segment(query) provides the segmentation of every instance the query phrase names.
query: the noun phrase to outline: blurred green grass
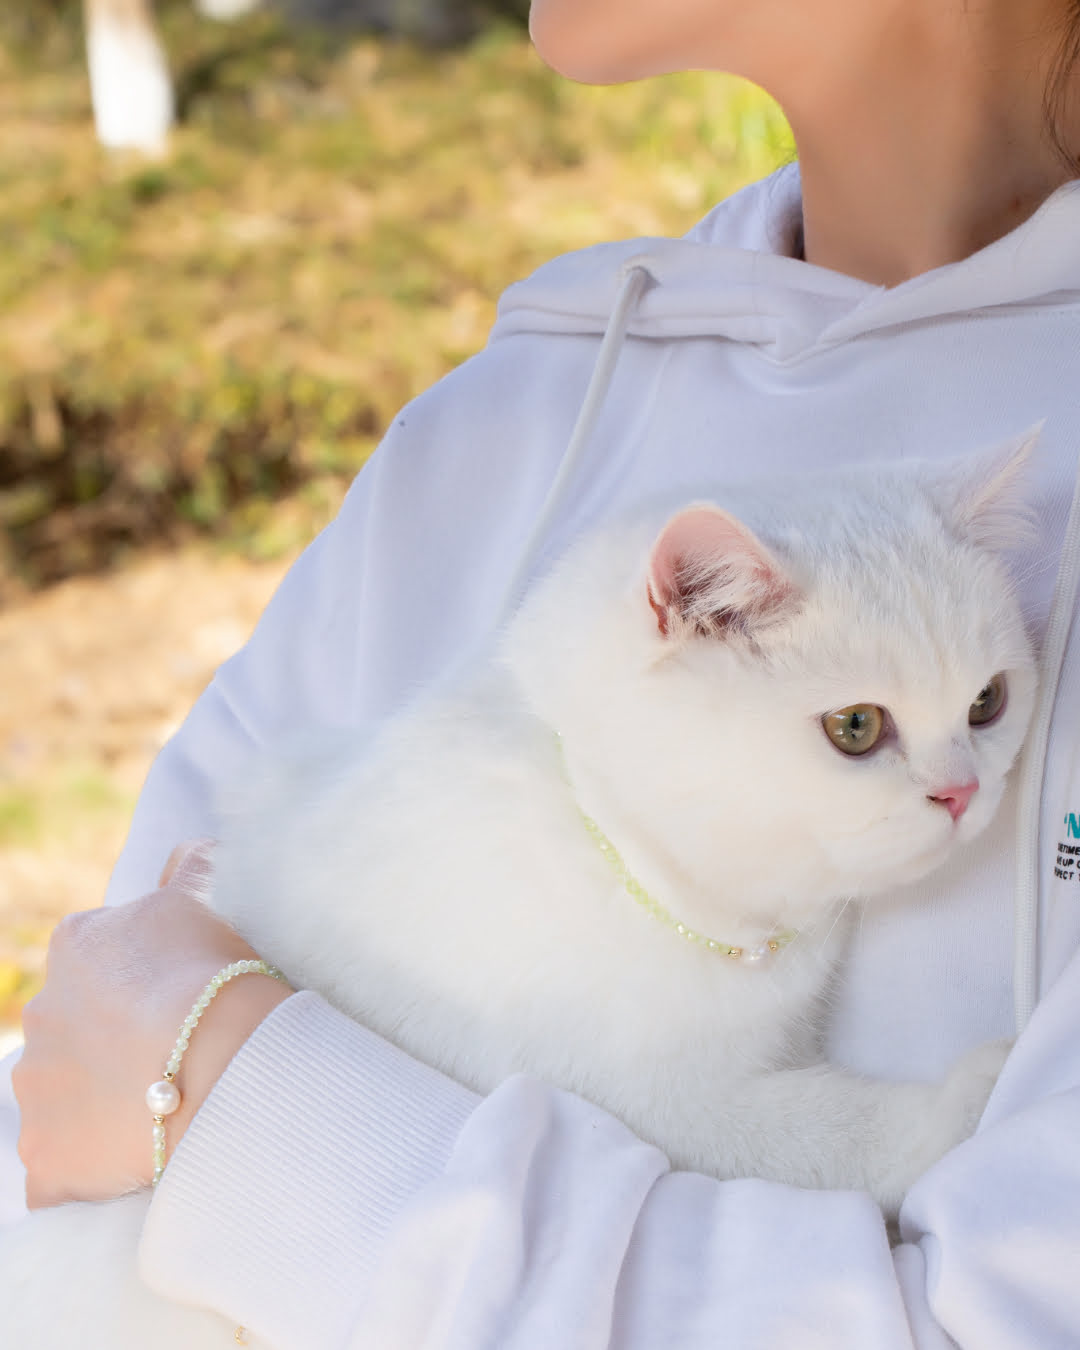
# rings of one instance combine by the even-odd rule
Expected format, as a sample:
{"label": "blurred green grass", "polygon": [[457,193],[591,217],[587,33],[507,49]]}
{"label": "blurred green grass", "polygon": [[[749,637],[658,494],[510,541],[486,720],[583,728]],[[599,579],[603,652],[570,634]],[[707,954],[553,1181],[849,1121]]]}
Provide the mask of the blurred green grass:
{"label": "blurred green grass", "polygon": [[[167,160],[152,162],[106,156],[94,143],[77,21],[69,3],[43,3],[33,35],[0,21],[0,591],[109,565],[139,545],[201,531],[218,534],[257,554],[291,546],[328,516],[397,408],[483,344],[499,291],[555,253],[623,235],[680,233],[716,201],[790,156],[790,135],[778,111],[760,91],[725,76],[690,74],[610,89],[576,87],[544,70],[519,29],[496,25],[464,50],[432,54],[400,42],[299,33],[264,15],[225,27],[197,18],[188,6],[167,5],[161,18],[185,116]],[[284,494],[299,494],[287,527],[267,505]]]}
{"label": "blurred green grass", "polygon": [[[0,875],[6,857],[37,850],[44,858],[51,852],[72,859],[94,849],[102,832],[116,833],[118,824],[129,818],[135,795],[122,789],[101,765],[87,761],[24,780],[10,780],[0,773]],[[37,992],[44,972],[44,955],[49,933],[59,913],[11,914],[0,909],[0,1034],[17,1023],[23,1004]],[[91,902],[96,896],[82,897],[79,907]]]}
{"label": "blurred green grass", "polygon": [[93,830],[99,817],[111,816],[118,811],[128,815],[134,805],[134,797],[120,791],[112,779],[94,765],[68,766],[64,773],[52,779],[23,782],[0,781],[0,850],[16,847],[33,847],[40,844],[51,834],[72,835],[78,830]]}

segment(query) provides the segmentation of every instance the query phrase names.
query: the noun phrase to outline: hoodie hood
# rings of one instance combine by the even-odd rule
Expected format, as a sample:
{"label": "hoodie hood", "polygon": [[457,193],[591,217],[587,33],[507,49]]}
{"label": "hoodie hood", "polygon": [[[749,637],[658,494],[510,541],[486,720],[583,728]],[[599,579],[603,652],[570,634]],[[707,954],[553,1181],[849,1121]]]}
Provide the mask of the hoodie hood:
{"label": "hoodie hood", "polygon": [[757,346],[768,359],[786,363],[818,349],[896,326],[1034,303],[1080,304],[1080,180],[1062,186],[1022,226],[967,259],[928,272],[890,289],[872,284],[790,257],[801,212],[798,166],[791,165],[720,204],[682,239],[641,238],[594,246],[553,260],[504,293],[491,340],[519,333],[603,334],[627,272],[642,267],[652,279],[627,321],[627,335],[652,338],[719,337]]}

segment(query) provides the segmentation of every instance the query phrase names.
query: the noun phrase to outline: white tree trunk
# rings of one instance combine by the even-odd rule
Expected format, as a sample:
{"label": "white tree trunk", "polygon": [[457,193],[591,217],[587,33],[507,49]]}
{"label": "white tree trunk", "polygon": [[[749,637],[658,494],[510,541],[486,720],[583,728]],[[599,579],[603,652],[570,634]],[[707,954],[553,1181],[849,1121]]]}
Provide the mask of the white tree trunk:
{"label": "white tree trunk", "polygon": [[251,12],[260,6],[262,0],[196,0],[196,9],[202,14],[210,18],[225,21],[240,17]]}
{"label": "white tree trunk", "polygon": [[105,147],[138,149],[148,153],[160,153],[165,147],[174,119],[174,95],[167,61],[155,27],[150,0],[85,0],[86,38],[93,109],[98,138]]}

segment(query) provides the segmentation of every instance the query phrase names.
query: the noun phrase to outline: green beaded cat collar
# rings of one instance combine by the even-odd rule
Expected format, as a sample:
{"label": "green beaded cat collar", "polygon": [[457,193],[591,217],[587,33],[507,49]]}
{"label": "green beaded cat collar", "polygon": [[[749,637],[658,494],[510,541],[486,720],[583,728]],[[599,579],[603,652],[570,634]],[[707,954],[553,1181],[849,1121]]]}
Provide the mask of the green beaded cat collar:
{"label": "green beaded cat collar", "polygon": [[[798,935],[797,930],[785,930],[774,933],[753,946],[736,945],[721,941],[701,933],[680,921],[637,880],[614,845],[591,816],[575,801],[584,825],[627,893],[647,914],[688,942],[709,952],[748,965],[758,965],[766,961],[792,942]],[[560,734],[556,732],[555,737],[563,763],[565,777],[565,758]]]}

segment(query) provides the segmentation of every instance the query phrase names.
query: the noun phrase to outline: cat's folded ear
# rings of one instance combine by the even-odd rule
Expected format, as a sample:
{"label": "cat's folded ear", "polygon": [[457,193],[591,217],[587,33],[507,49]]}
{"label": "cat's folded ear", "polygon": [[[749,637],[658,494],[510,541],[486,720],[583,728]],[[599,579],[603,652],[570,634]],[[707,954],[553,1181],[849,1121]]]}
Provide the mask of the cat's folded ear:
{"label": "cat's folded ear", "polygon": [[979,546],[994,550],[1008,550],[1029,541],[1036,530],[1033,508],[1025,498],[1024,470],[1037,443],[1044,424],[1040,424],[990,450],[950,462],[938,485],[950,515],[962,536]]}
{"label": "cat's folded ear", "polygon": [[783,566],[750,529],[726,511],[706,502],[686,508],[669,520],[654,543],[649,560],[647,580],[648,597],[660,634],[671,641],[694,636],[723,637],[735,634],[752,635],[753,631],[799,603],[800,591]]}

